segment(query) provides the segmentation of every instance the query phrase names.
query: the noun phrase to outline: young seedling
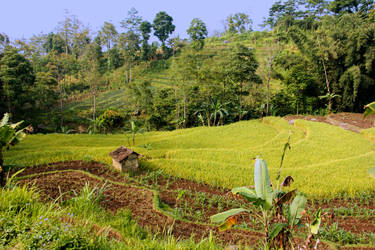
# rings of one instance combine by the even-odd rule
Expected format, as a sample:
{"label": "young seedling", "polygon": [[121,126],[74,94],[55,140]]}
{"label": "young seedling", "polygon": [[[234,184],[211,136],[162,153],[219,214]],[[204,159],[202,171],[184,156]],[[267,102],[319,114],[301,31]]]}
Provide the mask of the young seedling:
{"label": "young seedling", "polygon": [[175,200],[175,208],[178,208],[179,200],[184,196],[185,192],[185,190],[180,190],[179,189],[178,194]]}

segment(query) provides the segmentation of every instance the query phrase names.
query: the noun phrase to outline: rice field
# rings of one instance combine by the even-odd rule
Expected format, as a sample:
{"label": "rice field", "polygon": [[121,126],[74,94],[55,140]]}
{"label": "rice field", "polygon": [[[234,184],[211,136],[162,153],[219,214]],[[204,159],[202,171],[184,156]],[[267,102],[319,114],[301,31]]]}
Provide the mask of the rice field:
{"label": "rice field", "polygon": [[[136,145],[132,148],[136,151],[145,155],[142,164],[151,168],[160,169],[169,174],[223,187],[230,187],[253,184],[253,160],[256,156],[260,156],[266,160],[270,169],[271,179],[275,180],[280,161],[283,146],[291,135],[291,149],[287,151],[282,172],[282,176],[292,175],[295,181],[293,187],[314,196],[321,197],[332,197],[344,192],[352,196],[364,191],[369,191],[375,188],[375,181],[368,176],[367,170],[375,165],[374,129],[371,129],[356,133],[323,123],[297,120],[291,125],[284,119],[276,117],[271,117],[260,120],[244,121],[225,126],[215,127],[203,127],[167,132],[151,132],[136,136]],[[56,134],[30,135],[18,146],[5,153],[5,164],[12,165],[30,166],[60,161],[77,160],[93,160],[111,164],[111,159],[107,154],[121,145],[129,146],[129,140],[126,134],[98,135],[77,134],[73,135]]]}

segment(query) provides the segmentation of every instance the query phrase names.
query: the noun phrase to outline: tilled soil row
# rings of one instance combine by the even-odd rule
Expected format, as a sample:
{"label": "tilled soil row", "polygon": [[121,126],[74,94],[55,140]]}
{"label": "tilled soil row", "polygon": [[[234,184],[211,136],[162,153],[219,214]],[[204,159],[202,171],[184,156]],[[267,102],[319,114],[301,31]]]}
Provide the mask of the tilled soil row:
{"label": "tilled soil row", "polygon": [[[143,228],[150,228],[152,232],[159,233],[169,231],[177,238],[189,239],[192,235],[198,240],[209,236],[211,230],[217,239],[224,244],[240,244],[255,245],[262,235],[261,233],[243,230],[234,230],[223,232],[218,232],[216,228],[212,226],[202,225],[173,219],[165,215],[154,209],[153,205],[154,193],[148,190],[127,186],[119,185],[111,183],[106,186],[104,193],[105,198],[101,201],[101,205],[108,210],[115,212],[120,209],[127,208],[131,210],[134,217],[138,224]],[[65,198],[74,197],[73,190],[79,193],[87,182],[92,186],[102,187],[104,182],[81,173],[77,172],[58,172],[34,177],[18,181],[21,185],[24,184],[35,185],[41,193],[43,200],[57,199],[61,193],[65,194]]]}
{"label": "tilled soil row", "polygon": [[[219,232],[216,227],[198,224],[179,220],[175,220],[154,209],[153,205],[154,193],[149,190],[141,188],[129,186],[119,185],[111,183],[107,185],[104,193],[105,199],[100,203],[106,209],[116,212],[118,209],[129,208],[132,212],[139,225],[144,228],[150,228],[152,232],[157,233],[169,231],[177,238],[189,238],[193,235],[198,240],[208,236],[211,230],[218,240],[224,244],[242,244],[253,245],[260,240],[263,234],[251,231],[234,229],[224,232]],[[21,184],[35,184],[40,191],[44,200],[55,199],[63,193],[65,198],[74,197],[74,192],[79,193],[87,182],[92,186],[101,186],[105,182],[78,172],[70,172],[67,170],[81,170],[102,178],[108,180],[129,184],[140,185],[136,181],[128,178],[120,172],[114,171],[106,165],[95,162],[71,161],[73,162],[63,162],[26,168],[18,177],[44,173],[44,175],[37,175],[20,181]],[[168,188],[174,190],[182,189],[197,192],[203,192],[209,195],[229,195],[228,190],[214,187],[179,178],[173,178],[173,180],[168,182]],[[162,190],[166,183],[165,176],[158,179],[157,184],[160,184],[160,197],[172,204],[174,198],[169,191]],[[210,215],[214,214],[217,210],[211,208],[204,212]],[[61,171],[65,170],[69,172],[46,173],[51,171]],[[320,247],[327,248],[327,245],[321,244]],[[238,197],[230,195],[231,199]]]}

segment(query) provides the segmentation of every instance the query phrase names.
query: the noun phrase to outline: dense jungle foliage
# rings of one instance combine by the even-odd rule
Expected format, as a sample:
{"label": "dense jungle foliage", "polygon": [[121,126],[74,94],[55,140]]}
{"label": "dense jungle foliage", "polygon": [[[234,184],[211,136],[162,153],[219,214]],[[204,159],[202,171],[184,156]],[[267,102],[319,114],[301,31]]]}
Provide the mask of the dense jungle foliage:
{"label": "dense jungle foliage", "polygon": [[[375,83],[375,13],[373,0],[290,0],[274,2],[264,23],[266,31],[253,31],[251,18],[246,14],[239,13],[226,17],[226,30],[209,37],[205,23],[199,19],[193,19],[187,32],[190,39],[170,37],[175,28],[172,17],[163,11],[158,13],[152,23],[142,18],[133,7],[117,28],[113,23],[105,22],[99,31],[93,32],[69,12],[51,33],[32,36],[29,40],[10,40],[6,34],[0,33],[0,113],[11,113],[14,121],[25,120],[25,125],[32,124],[37,132],[63,131],[108,132],[120,129],[131,130],[131,123],[148,130],[167,130],[198,126],[215,126],[267,115],[306,114],[322,114],[345,111],[362,112],[363,106],[374,99]],[[151,43],[151,33],[160,41]]]}

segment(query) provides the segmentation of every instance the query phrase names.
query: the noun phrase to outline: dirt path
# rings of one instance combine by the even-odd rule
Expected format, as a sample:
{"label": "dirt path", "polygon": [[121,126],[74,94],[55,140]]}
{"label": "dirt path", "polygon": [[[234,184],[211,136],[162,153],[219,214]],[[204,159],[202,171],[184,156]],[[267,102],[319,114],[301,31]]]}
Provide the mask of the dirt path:
{"label": "dirt path", "polygon": [[340,127],[344,129],[359,133],[362,129],[366,129],[370,128],[375,127],[375,117],[369,117],[365,119],[363,118],[363,114],[359,113],[339,113],[335,114],[331,114],[327,116],[314,116],[292,115],[287,116],[283,117],[291,123],[294,120],[298,119],[302,119],[311,121],[328,123],[328,124]]}

